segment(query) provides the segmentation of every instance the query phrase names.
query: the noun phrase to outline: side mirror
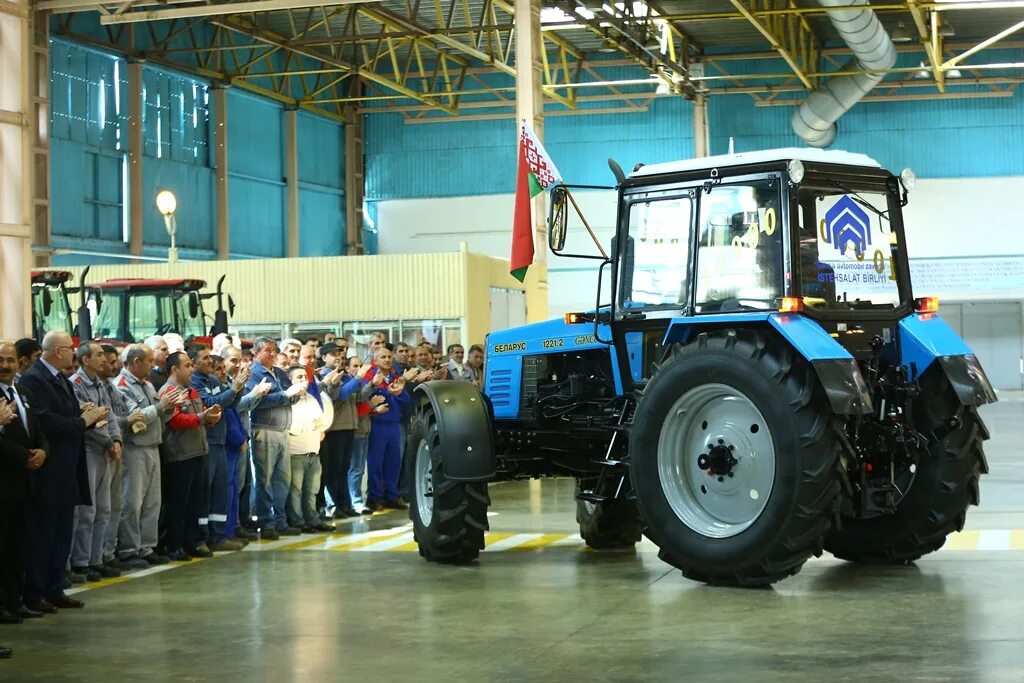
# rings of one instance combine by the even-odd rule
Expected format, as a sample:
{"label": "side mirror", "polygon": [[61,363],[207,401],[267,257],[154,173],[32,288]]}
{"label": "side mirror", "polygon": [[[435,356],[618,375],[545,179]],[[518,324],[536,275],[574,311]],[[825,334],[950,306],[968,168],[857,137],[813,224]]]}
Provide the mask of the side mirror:
{"label": "side mirror", "polygon": [[568,205],[567,190],[563,187],[555,187],[551,193],[551,205],[549,213],[548,229],[549,247],[557,255],[564,247],[566,239],[568,215]]}
{"label": "side mirror", "polygon": [[48,286],[44,286],[42,289],[42,308],[44,317],[47,317],[51,314],[53,301],[52,294]]}
{"label": "side mirror", "polygon": [[189,311],[189,315],[192,319],[198,317],[200,308],[199,297],[195,291],[189,293],[188,301]]}

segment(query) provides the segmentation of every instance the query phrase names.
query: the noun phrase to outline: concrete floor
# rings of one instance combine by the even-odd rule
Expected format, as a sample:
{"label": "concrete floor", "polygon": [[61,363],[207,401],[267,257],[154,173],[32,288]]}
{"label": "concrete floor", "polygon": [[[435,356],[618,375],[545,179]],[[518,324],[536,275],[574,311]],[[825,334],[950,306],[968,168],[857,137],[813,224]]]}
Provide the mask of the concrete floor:
{"label": "concrete floor", "polygon": [[642,680],[709,681],[875,680],[882,681],[1024,681],[1024,595],[1017,592],[1024,569],[1024,451],[1021,441],[1024,397],[1011,395],[983,412],[994,434],[987,448],[992,473],[982,482],[983,506],[968,517],[968,532],[955,537],[948,548],[909,567],[860,567],[828,559],[812,561],[797,576],[764,590],[713,589],[687,581],[657,559],[653,547],[644,542],[636,552],[598,553],[581,549],[574,535],[572,488],[568,481],[492,486],[494,547],[475,567],[441,567],[423,563],[409,543],[407,519],[394,513],[347,525],[346,533],[257,544],[242,552],[112,582],[80,592],[88,607],[16,626],[0,626],[0,643],[15,647],[15,658],[0,662],[0,681],[423,681]]}

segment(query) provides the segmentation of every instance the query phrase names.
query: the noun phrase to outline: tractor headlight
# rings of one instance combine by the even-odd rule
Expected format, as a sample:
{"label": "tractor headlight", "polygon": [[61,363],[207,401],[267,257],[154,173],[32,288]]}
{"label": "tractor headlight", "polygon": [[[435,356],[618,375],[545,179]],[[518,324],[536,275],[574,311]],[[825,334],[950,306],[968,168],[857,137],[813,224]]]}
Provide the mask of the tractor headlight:
{"label": "tractor headlight", "polygon": [[900,181],[904,189],[909,192],[909,191],[913,190],[916,185],[917,180],[916,175],[910,168],[904,168],[900,174]]}
{"label": "tractor headlight", "polygon": [[802,182],[805,173],[805,169],[802,161],[796,159],[788,161],[787,170],[790,180],[794,184],[798,184]]}

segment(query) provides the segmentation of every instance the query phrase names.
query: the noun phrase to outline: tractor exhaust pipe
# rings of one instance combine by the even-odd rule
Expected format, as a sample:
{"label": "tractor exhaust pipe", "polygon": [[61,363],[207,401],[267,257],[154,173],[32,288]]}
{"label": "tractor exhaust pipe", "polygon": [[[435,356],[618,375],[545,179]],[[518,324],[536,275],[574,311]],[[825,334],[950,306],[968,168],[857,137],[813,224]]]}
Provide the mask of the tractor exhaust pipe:
{"label": "tractor exhaust pipe", "polygon": [[80,304],[77,310],[77,321],[76,332],[80,343],[92,339],[91,316],[88,306],[88,293],[86,287],[86,278],[90,270],[91,266],[86,266],[83,270],[79,277],[79,282]]}
{"label": "tractor exhaust pipe", "polygon": [[[810,146],[822,148],[829,146],[836,137],[836,121],[859,101],[882,80],[884,74],[859,74],[850,76],[835,76],[824,81],[793,114],[792,125],[795,132]],[[828,17],[855,55],[842,67],[842,71],[886,71],[896,63],[896,52],[894,44],[870,6],[869,0],[818,0],[824,7],[853,7],[857,8],[828,12]]]}

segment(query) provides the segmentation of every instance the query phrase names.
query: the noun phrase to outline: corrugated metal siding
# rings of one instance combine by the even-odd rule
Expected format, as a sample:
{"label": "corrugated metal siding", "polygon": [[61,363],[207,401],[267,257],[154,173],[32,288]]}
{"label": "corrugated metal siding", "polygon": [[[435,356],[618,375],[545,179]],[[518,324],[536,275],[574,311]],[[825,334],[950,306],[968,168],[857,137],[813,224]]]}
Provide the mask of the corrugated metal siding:
{"label": "corrugated metal siding", "polygon": [[[257,261],[195,262],[176,264],[111,265],[93,266],[89,276],[91,283],[118,277],[198,277],[207,281],[209,292],[221,275],[226,274],[225,290],[231,293],[237,304],[234,324],[278,324],[288,322],[460,318],[465,314],[464,294],[467,284],[465,255],[459,253],[262,260]],[[399,290],[387,285],[397,277],[409,286]]]}
{"label": "corrugated metal siding", "polygon": [[[386,199],[512,193],[514,188],[517,124],[513,119],[457,122],[426,125],[405,125],[399,115],[367,115],[367,199]],[[567,182],[586,184],[608,184],[612,179],[606,163],[609,157],[617,159],[626,169],[638,161],[649,163],[692,156],[692,105],[681,98],[660,98],[651,103],[650,112],[577,116],[549,117],[545,122],[545,147]]]}
{"label": "corrugated metal siding", "polygon": [[[838,121],[838,136],[833,148],[868,154],[892,171],[911,166],[920,177],[980,177],[1024,174],[1024,141],[1019,133],[1024,125],[1024,97],[1019,90],[1011,99],[939,100],[914,102],[860,103]],[[736,152],[778,147],[803,146],[788,123],[794,109],[787,107],[758,107],[745,95],[712,98],[709,107],[712,153],[727,153],[729,136],[734,137]]]}

